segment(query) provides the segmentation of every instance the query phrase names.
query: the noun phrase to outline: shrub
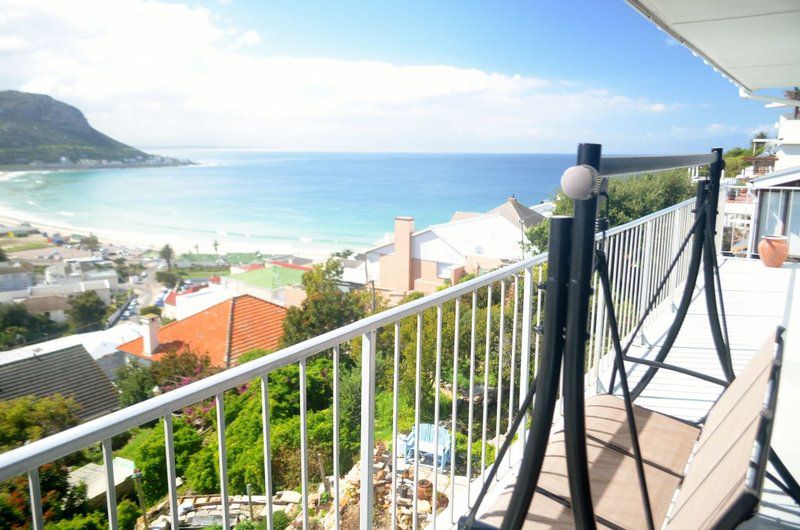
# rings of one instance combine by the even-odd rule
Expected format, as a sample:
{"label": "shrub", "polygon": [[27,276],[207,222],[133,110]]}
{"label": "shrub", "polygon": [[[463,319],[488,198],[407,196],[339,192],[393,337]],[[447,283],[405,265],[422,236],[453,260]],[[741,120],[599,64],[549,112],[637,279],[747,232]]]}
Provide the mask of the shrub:
{"label": "shrub", "polygon": [[141,511],[137,505],[130,500],[126,499],[120,502],[118,506],[118,521],[120,530],[135,530],[136,522],[141,513]]}

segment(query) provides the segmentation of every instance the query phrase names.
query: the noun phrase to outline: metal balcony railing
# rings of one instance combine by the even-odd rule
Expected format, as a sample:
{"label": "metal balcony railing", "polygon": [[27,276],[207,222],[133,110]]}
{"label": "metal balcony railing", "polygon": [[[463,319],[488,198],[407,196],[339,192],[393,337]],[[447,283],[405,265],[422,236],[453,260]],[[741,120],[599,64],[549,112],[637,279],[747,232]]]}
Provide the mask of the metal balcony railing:
{"label": "metal balcony railing", "polygon": [[[519,406],[538,367],[539,339],[537,328],[542,322],[542,287],[546,254],[542,254],[380,313],[322,335],[0,455],[0,481],[27,473],[33,528],[43,529],[42,503],[38,467],[100,443],[106,472],[109,528],[118,529],[111,438],[116,435],[155,420],[164,419],[169,515],[173,528],[180,528],[172,417],[183,408],[208,399],[215,399],[223,527],[228,528],[235,522],[230,517],[229,498],[235,494],[228,486],[224,402],[223,393],[254,380],[260,381],[265,490],[272,491],[272,463],[270,442],[269,375],[276,370],[294,364],[299,365],[302,515],[304,528],[310,527],[306,385],[306,362],[313,356],[330,355],[333,362],[333,432],[332,474],[340,478],[347,470],[340,469],[339,454],[340,349],[355,340],[361,342],[361,391],[360,462],[373,463],[376,419],[376,359],[379,353],[391,361],[393,398],[391,452],[392,484],[389,516],[396,526],[398,518],[398,433],[401,351],[401,323],[410,318],[416,326],[415,362],[414,463],[420,462],[420,424],[429,423],[443,427],[451,438],[450,463],[444,471],[433,465],[431,480],[434,492],[441,491],[450,497],[449,507],[437,517],[418,513],[420,465],[415,465],[411,485],[413,489],[413,527],[453,524],[473,500],[489,466],[493,465],[487,443],[499,447],[509,435],[525,440],[525,422],[518,433],[508,432],[513,414]],[[615,302],[622,336],[632,333],[693,220],[691,199],[598,235],[609,258]],[[595,388],[599,367],[611,345],[599,283],[595,278],[590,317],[590,336],[586,370],[587,389]],[[436,318],[435,365],[433,414],[423,413],[420,401],[424,319]],[[360,528],[372,528],[375,509],[373,484],[373,466],[360,466]],[[684,256],[658,299],[660,310],[666,310],[688,268]],[[453,343],[443,344],[443,311],[454,308]],[[440,405],[444,381],[448,380],[452,401],[449,418]],[[379,336],[391,337],[392,351],[377,352]],[[459,451],[455,434],[467,435],[466,451]],[[339,480],[334,480],[333,506],[340,506]],[[267,495],[267,527],[272,529],[271,495]],[[439,496],[434,493],[431,500],[432,514],[439,512]],[[476,331],[485,326],[485,341],[478,345]],[[439,447],[439,429],[435,429],[434,447]],[[485,321],[478,322],[478,310],[485,310]],[[335,509],[335,526],[340,527],[339,509]],[[462,342],[469,345],[468,351],[460,351]],[[658,318],[658,309],[648,318]],[[462,420],[466,408],[467,423]]]}

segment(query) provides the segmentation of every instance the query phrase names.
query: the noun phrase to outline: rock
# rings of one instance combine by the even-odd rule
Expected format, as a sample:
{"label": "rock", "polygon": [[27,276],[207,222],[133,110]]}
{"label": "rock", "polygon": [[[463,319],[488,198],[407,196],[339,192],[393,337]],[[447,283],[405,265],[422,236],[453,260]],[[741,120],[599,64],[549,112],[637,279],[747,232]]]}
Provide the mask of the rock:
{"label": "rock", "polygon": [[290,490],[285,490],[278,493],[282,502],[284,503],[299,504],[302,500],[302,494],[298,492]]}
{"label": "rock", "polygon": [[432,510],[431,504],[429,501],[423,500],[418,500],[418,506],[417,504],[418,512],[423,513],[430,513]]}

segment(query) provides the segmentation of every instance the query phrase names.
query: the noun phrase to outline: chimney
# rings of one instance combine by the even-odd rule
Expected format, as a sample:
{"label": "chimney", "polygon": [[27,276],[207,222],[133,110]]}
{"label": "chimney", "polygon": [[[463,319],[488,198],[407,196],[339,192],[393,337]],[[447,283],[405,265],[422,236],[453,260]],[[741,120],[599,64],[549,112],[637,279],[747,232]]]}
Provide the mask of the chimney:
{"label": "chimney", "polygon": [[396,262],[397,264],[398,282],[403,291],[413,290],[412,265],[411,236],[414,230],[414,218],[402,216],[395,218],[395,234],[394,241]]}
{"label": "chimney", "polygon": [[155,316],[150,317],[146,317],[141,320],[142,327],[143,349],[143,354],[152,355],[159,346],[158,331],[160,323],[160,319]]}

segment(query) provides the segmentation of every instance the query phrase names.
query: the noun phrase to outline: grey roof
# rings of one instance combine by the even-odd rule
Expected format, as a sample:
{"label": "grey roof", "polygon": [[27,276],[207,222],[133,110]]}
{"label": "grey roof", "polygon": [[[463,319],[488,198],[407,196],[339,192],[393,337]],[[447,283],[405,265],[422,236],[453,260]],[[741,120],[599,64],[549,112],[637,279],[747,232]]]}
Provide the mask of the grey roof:
{"label": "grey roof", "polygon": [[540,223],[545,217],[539,213],[525,206],[517,201],[514,197],[511,197],[501,205],[486,213],[498,213],[510,221],[516,224],[523,223],[526,229]]}
{"label": "grey roof", "polygon": [[776,186],[800,180],[800,166],[791,166],[793,167],[786,168],[776,171],[754,178],[749,181],[755,188],[763,188]]}
{"label": "grey roof", "polygon": [[29,395],[44,397],[58,393],[65,397],[72,397],[81,407],[77,414],[84,421],[104,414],[119,407],[119,395],[109,379],[82,345],[77,345],[50,352],[35,353],[35,349],[30,349],[23,353],[0,353],[0,400],[7,400]]}

